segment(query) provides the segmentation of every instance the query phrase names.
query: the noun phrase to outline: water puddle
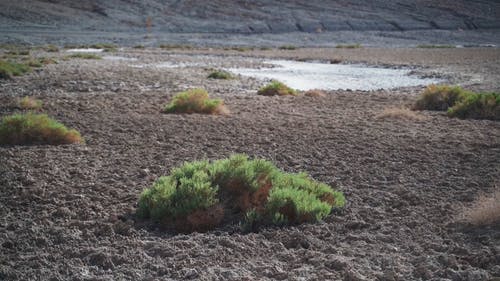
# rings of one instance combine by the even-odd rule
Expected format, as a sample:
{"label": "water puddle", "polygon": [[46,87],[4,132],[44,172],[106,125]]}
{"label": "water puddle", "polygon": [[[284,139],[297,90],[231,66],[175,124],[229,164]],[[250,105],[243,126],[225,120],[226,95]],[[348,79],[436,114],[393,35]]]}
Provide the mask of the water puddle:
{"label": "water puddle", "polygon": [[203,67],[207,65],[206,63],[185,62],[160,62],[162,63],[143,64],[139,64],[131,65],[132,67],[139,68],[160,68],[158,69],[165,68],[173,68],[194,67]]}
{"label": "water puddle", "polygon": [[270,60],[263,63],[275,65],[273,67],[256,69],[248,68],[229,68],[227,70],[237,74],[263,79],[272,79],[280,81],[297,90],[323,89],[328,90],[348,89],[357,90],[373,90],[426,85],[441,82],[441,80],[433,78],[421,78],[414,75],[410,75],[411,70],[407,69],[398,69],[370,67],[362,65],[354,65],[334,64],[303,62],[283,60]]}
{"label": "water puddle", "polygon": [[87,53],[99,53],[104,51],[104,49],[90,48],[78,48],[76,49],[69,49],[65,51],[70,52]]}

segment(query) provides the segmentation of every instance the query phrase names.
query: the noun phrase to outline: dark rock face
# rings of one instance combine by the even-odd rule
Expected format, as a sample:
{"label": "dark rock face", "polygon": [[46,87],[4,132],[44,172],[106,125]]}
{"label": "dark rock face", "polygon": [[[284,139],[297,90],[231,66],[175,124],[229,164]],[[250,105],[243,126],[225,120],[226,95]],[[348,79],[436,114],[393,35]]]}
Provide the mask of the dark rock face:
{"label": "dark rock face", "polygon": [[307,1],[261,0],[250,1],[246,0],[229,1],[225,0],[201,1],[187,0],[183,1],[169,0],[108,0],[75,1],[63,0],[26,0],[21,1],[0,1],[0,23],[3,28],[61,28],[77,30],[118,31],[151,29],[157,31],[180,33],[272,33],[295,32],[353,31],[396,31],[442,29],[446,30],[469,29],[500,29],[500,1],[465,0],[448,0],[442,1],[420,0],[373,0],[330,1],[312,0]]}

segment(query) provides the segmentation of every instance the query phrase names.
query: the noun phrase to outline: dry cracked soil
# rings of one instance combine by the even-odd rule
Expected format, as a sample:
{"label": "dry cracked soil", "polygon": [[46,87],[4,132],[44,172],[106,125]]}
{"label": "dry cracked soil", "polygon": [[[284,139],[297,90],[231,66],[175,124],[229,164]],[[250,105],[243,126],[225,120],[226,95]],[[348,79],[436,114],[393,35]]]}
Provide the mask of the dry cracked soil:
{"label": "dry cracked soil", "polygon": [[[292,51],[256,51],[244,53],[220,50],[165,51],[154,49],[139,50],[125,49],[114,55],[137,58],[137,61],[115,60],[63,60],[22,77],[0,81],[0,116],[19,112],[15,101],[26,94],[41,99],[46,113],[82,133],[86,144],[55,146],[0,146],[0,279],[7,280],[444,280],[497,280],[500,275],[500,230],[499,226],[473,227],[462,220],[461,215],[480,194],[492,192],[498,186],[500,158],[500,123],[495,121],[451,119],[438,112],[419,112],[423,119],[377,118],[378,114],[386,108],[411,105],[422,91],[421,87],[390,89],[366,92],[341,90],[328,92],[326,97],[262,97],[255,94],[264,81],[242,77],[226,81],[206,79],[210,67],[259,67],[264,57],[299,59],[342,59],[344,63],[362,62],[374,65],[411,66],[421,75],[436,75],[474,90],[500,91],[499,77],[500,53],[497,49],[461,49],[439,50],[366,48],[361,50],[303,49]],[[209,232],[178,235],[164,232],[147,222],[140,221],[134,215],[139,193],[157,178],[183,162],[202,158],[217,159],[233,153],[245,153],[270,160],[286,171],[304,171],[345,193],[348,204],[320,223],[278,228],[267,228],[255,233],[242,233],[236,225],[225,226]],[[214,97],[223,98],[232,114],[222,116],[161,114],[161,107],[177,92],[192,87],[205,87]],[[157,68],[147,65],[154,62],[182,63],[179,67]]]}

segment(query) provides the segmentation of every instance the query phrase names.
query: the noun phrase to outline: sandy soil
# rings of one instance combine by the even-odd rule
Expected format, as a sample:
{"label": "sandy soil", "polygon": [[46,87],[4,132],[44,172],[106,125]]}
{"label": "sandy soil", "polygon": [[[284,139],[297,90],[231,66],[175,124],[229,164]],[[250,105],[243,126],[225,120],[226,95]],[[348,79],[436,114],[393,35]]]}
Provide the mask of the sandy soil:
{"label": "sandy soil", "polygon": [[[477,196],[494,190],[500,176],[500,122],[451,119],[440,113],[422,112],[423,120],[380,119],[376,116],[386,108],[412,104],[422,88],[408,88],[371,92],[331,91],[325,98],[297,97],[261,97],[254,94],[263,82],[248,78],[225,81],[206,80],[206,66],[158,69],[130,67],[126,61],[91,61],[69,60],[11,81],[0,81],[0,116],[20,111],[14,106],[17,96],[31,95],[42,99],[48,114],[81,132],[87,142],[83,145],[45,146],[0,146],[0,279],[11,280],[377,280],[489,280],[500,275],[500,227],[474,228],[460,221],[461,214]],[[139,193],[157,178],[182,162],[202,158],[217,159],[239,152],[272,160],[285,171],[304,171],[344,192],[348,201],[347,206],[320,223],[284,228],[269,228],[257,233],[243,234],[233,225],[206,233],[175,235],[163,232],[133,216]],[[306,50],[243,54],[271,57],[304,57],[327,60],[337,56],[350,62],[363,61],[373,64],[412,65],[421,73],[436,73],[474,89],[499,90],[498,50],[477,49],[453,50],[366,49],[328,51],[312,53]],[[213,96],[223,98],[231,112],[231,116],[167,115],[159,111],[174,93],[182,89],[204,86]],[[158,50],[127,50],[119,55],[137,57],[142,62],[188,60],[187,56]],[[224,65],[259,66],[260,60],[233,56],[232,52],[217,51],[217,56],[190,58]]]}

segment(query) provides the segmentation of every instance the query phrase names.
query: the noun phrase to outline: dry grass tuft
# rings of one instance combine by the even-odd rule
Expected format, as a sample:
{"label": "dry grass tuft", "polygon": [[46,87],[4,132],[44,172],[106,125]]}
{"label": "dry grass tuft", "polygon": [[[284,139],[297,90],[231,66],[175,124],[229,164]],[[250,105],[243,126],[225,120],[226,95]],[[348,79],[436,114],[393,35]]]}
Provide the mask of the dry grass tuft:
{"label": "dry grass tuft", "polygon": [[380,113],[376,115],[377,120],[378,119],[396,119],[405,120],[420,121],[425,120],[425,117],[407,108],[403,107],[393,107],[391,108],[386,108]]}
{"label": "dry grass tuft", "polygon": [[304,93],[305,96],[312,97],[326,97],[326,92],[322,90],[316,89],[312,89],[314,90],[309,90]]}
{"label": "dry grass tuft", "polygon": [[488,195],[482,195],[476,199],[472,208],[465,211],[464,214],[464,219],[473,225],[478,226],[485,226],[500,223],[500,190],[498,190],[492,194]]}
{"label": "dry grass tuft", "polygon": [[21,109],[28,110],[40,110],[42,107],[42,101],[31,97],[30,97],[27,96],[23,98],[19,100],[19,106]]}

